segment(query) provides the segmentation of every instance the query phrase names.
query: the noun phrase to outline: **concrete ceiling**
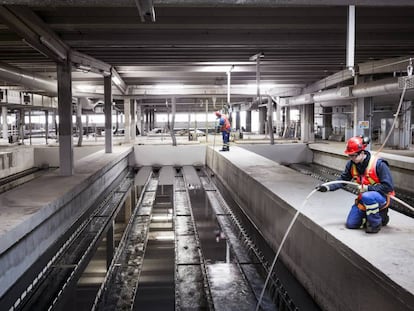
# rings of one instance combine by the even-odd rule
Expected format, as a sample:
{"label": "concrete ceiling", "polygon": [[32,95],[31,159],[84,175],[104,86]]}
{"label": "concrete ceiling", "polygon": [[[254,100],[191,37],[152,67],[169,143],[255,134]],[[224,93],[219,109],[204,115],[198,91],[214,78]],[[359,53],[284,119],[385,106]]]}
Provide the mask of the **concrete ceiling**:
{"label": "concrete ceiling", "polygon": [[[106,65],[113,68],[128,88],[125,94],[134,94],[144,101],[165,103],[165,99],[174,96],[185,98],[176,102],[197,102],[215,96],[226,102],[227,82],[227,71],[231,68],[232,101],[242,102],[254,99],[256,94],[256,62],[248,59],[261,51],[264,55],[260,63],[260,80],[263,87],[272,86],[270,93],[275,96],[299,94],[302,89],[346,68],[346,49],[348,5],[356,1],[292,1],[262,0],[252,1],[220,0],[195,1],[175,0],[96,0],[64,1],[40,0],[24,1],[1,1],[0,12],[0,61],[46,79],[56,79],[56,62],[60,61],[59,53],[42,40],[45,38],[65,53],[77,52],[84,59],[91,57],[92,67],[105,68],[98,71],[73,67],[73,86],[78,92],[103,93],[103,78],[101,73],[106,71]],[[414,1],[366,1],[358,1],[356,8],[356,35],[355,64],[377,60],[414,55]],[[3,80],[1,86],[13,86],[16,82]],[[174,84],[172,88],[161,87],[160,84]],[[118,89],[114,89],[114,95],[123,94]],[[152,3],[154,12],[148,11]]]}

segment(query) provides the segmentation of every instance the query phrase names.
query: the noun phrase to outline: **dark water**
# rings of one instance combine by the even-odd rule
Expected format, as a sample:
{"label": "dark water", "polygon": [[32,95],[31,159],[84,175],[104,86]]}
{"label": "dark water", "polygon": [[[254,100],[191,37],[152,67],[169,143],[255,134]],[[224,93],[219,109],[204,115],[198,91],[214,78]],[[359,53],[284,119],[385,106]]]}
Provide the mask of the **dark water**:
{"label": "dark water", "polygon": [[205,260],[210,263],[223,262],[230,262],[234,260],[233,256],[230,254],[224,234],[221,230],[215,214],[203,189],[195,189],[193,190],[189,190],[190,199],[194,218],[199,236],[202,252]]}

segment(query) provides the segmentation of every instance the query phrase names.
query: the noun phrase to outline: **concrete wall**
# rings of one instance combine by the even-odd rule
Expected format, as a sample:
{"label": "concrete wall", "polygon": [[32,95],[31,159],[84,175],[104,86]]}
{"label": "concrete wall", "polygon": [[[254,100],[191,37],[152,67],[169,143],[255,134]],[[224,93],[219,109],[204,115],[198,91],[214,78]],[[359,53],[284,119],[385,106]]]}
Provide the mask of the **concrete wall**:
{"label": "concrete wall", "polygon": [[18,148],[14,147],[2,148],[0,154],[0,179],[8,176],[34,167],[34,157],[33,148],[28,146],[19,146]]}
{"label": "concrete wall", "polygon": [[[34,147],[34,166],[39,167],[44,165],[48,165],[51,167],[59,167],[59,146],[40,146],[38,147]],[[74,162],[75,162],[83,158],[100,150],[104,149],[104,145],[99,145],[95,146],[84,146],[80,147],[74,146],[73,150],[74,154]]]}
{"label": "concrete wall", "polygon": [[241,144],[237,146],[243,148],[267,158],[280,164],[286,165],[296,163],[311,163],[313,158],[313,154],[306,144],[300,143],[286,143],[282,144],[276,144],[272,145],[266,144],[254,144],[250,145],[246,144]]}
{"label": "concrete wall", "polygon": [[132,159],[130,159],[132,166],[150,166],[157,165],[161,166],[168,165],[176,166],[193,165],[205,165],[206,151],[206,145],[184,145],[180,146],[158,145],[134,145],[134,153]]}

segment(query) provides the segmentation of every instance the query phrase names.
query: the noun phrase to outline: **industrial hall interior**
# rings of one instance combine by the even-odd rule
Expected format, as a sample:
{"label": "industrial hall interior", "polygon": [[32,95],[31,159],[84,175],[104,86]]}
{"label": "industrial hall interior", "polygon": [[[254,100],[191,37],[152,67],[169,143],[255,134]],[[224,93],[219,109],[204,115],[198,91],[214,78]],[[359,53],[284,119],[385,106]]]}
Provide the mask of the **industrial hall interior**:
{"label": "industrial hall interior", "polygon": [[0,0],[0,310],[61,311],[105,310],[250,311],[414,311],[414,115],[411,104],[414,99],[414,0]]}

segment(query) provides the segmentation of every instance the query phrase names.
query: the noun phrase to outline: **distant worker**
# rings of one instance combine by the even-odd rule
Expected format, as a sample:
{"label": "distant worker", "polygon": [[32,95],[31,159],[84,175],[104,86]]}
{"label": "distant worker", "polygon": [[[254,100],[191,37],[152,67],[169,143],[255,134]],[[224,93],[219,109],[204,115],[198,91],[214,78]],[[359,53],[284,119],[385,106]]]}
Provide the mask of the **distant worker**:
{"label": "distant worker", "polygon": [[[352,229],[365,228],[366,233],[376,233],[389,222],[388,209],[391,195],[394,195],[394,188],[392,176],[387,161],[372,155],[369,151],[365,150],[369,142],[369,138],[363,138],[360,136],[356,136],[349,139],[347,142],[345,153],[350,159],[347,163],[345,169],[337,180],[353,181],[359,184],[358,188],[359,192],[354,204],[351,208],[346,221],[346,227]],[[315,188],[322,192],[330,191],[334,191],[345,186],[339,183],[331,185],[320,185]]]}
{"label": "distant worker", "polygon": [[229,143],[231,127],[230,123],[227,117],[223,114],[222,114],[218,111],[216,111],[215,114],[219,121],[218,131],[221,131],[222,135],[223,145],[221,151],[229,151]]}

